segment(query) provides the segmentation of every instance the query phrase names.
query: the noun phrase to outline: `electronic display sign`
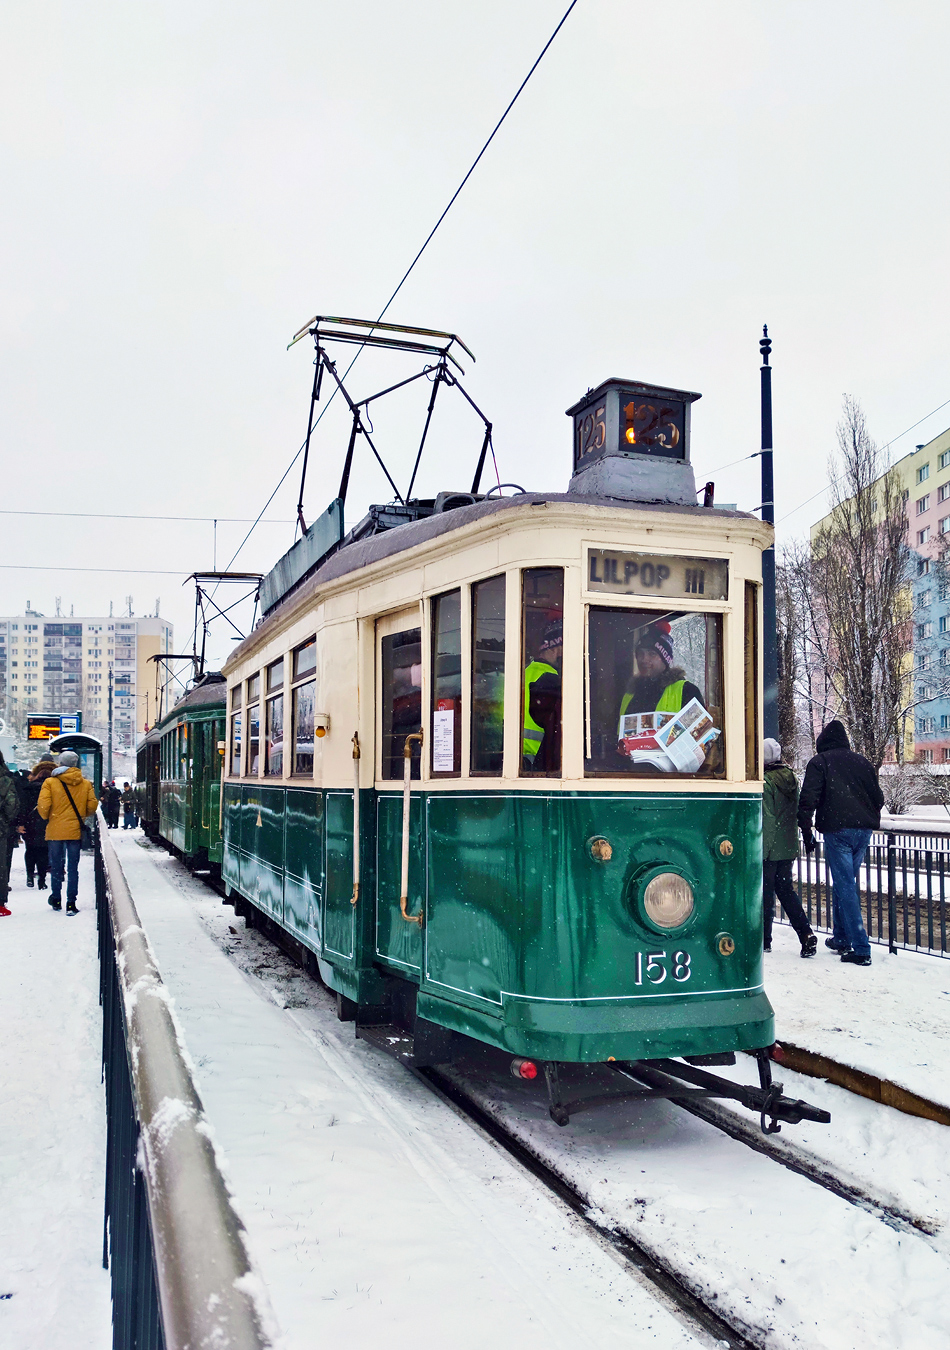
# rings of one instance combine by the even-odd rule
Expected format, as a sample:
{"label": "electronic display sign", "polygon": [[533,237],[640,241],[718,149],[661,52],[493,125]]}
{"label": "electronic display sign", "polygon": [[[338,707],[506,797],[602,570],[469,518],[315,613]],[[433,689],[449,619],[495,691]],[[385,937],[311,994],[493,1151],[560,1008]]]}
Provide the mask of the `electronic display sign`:
{"label": "electronic display sign", "polygon": [[61,734],[61,718],[56,715],[40,715],[38,716],[28,716],[27,720],[28,734],[28,740],[35,740],[48,741]]}

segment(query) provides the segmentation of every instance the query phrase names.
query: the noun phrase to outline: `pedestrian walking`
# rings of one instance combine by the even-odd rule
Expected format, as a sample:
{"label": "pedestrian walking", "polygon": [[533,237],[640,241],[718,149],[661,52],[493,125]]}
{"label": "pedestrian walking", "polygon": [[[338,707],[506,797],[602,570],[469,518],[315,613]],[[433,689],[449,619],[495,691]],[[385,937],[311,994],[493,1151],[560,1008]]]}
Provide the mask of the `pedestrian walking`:
{"label": "pedestrian walking", "polygon": [[37,808],[39,814],[46,822],[45,837],[49,851],[51,890],[49,904],[55,910],[60,910],[64,873],[66,877],[67,899],[66,914],[77,914],[78,874],[83,821],[97,810],[98,802],[91,783],[83,777],[78,767],[79,759],[75,752],[66,750],[59,756],[59,764],[41,785]]}
{"label": "pedestrian walking", "polygon": [[20,800],[14,777],[0,752],[0,917],[7,917],[12,914],[6,902],[10,888],[9,881],[11,852],[10,837],[16,840],[16,827],[20,812]]}
{"label": "pedestrian walking", "polygon": [[852,751],[844,726],[838,719],[830,721],[817,738],[815,755],[808,763],[799,800],[798,819],[808,852],[813,851],[812,819],[824,838],[825,853],[833,880],[833,933],[825,945],[840,954],[842,962],[864,966],[871,965],[870,944],[863,924],[858,880],[873,830],[880,828],[880,814],[884,801],[876,770],[866,758]]}
{"label": "pedestrian walking", "polygon": [[123,814],[123,830],[135,828],[136,824],[134,795],[129,782],[125,781],[121,795],[121,802]]}
{"label": "pedestrian walking", "polygon": [[47,890],[47,874],[49,870],[49,852],[45,837],[46,824],[37,811],[37,806],[42,785],[57,766],[51,755],[46,755],[41,758],[27,778],[21,798],[21,812],[18,829],[24,844],[26,879],[27,887],[33,888],[35,875],[37,889]]}
{"label": "pedestrian walking", "polygon": [[767,738],[764,743],[765,772],[763,798],[763,865],[764,951],[770,952],[776,894],[783,911],[800,940],[802,958],[815,956],[817,949],[817,939],[810,926],[792,881],[792,862],[799,855],[797,816],[799,791],[795,775],[791,768],[782,763],[782,748],[775,739]]}

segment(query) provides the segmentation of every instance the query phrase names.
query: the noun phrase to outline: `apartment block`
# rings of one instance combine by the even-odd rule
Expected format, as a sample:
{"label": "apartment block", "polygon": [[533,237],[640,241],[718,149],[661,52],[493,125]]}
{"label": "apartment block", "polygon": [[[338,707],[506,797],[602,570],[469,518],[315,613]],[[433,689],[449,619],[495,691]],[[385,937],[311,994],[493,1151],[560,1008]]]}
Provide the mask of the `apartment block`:
{"label": "apartment block", "polygon": [[83,729],[101,738],[107,734],[109,672],[113,677],[113,745],[133,749],[139,736],[155,717],[156,684],[167,677],[160,663],[150,662],[149,657],[173,650],[173,625],[157,616],[85,617],[56,615],[50,619],[28,606],[23,614],[0,618],[0,712],[8,726],[22,734],[27,716],[35,714],[83,713]]}
{"label": "apartment block", "polygon": [[[914,556],[912,568],[913,608],[912,646],[908,657],[913,665],[917,703],[913,731],[913,749],[917,757],[936,764],[950,764],[950,631],[950,427],[925,444],[919,445],[892,466],[902,488],[907,518],[907,539]],[[826,516],[811,527],[811,539],[831,518]]]}

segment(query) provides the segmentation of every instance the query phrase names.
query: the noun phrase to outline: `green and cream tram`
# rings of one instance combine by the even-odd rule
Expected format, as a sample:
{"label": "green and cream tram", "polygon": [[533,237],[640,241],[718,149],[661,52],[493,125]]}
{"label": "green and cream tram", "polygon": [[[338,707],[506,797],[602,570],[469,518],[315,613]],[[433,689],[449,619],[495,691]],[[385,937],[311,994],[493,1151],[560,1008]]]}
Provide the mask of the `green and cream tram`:
{"label": "green and cream tram", "polygon": [[[273,602],[256,629],[227,661],[228,743],[222,790],[224,883],[313,952],[323,979],[360,1024],[393,1022],[412,1033],[452,1030],[533,1061],[587,1063],[715,1056],[772,1045],[774,1017],[762,983],[760,677],[760,561],[772,530],[750,515],[696,506],[688,460],[661,456],[645,485],[646,448],[584,462],[584,436],[597,450],[626,391],[656,389],[612,380],[573,409],[577,429],[571,491],[427,503],[423,517],[341,546]],[[659,396],[679,406],[680,429],[694,395],[660,390]]]}

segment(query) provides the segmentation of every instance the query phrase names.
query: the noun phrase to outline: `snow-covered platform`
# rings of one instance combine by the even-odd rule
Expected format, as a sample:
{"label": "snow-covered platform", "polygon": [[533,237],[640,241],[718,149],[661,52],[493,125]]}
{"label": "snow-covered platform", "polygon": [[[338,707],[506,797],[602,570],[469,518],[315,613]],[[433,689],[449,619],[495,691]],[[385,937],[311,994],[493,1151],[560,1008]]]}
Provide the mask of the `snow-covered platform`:
{"label": "snow-covered platform", "polygon": [[0,1346],[8,1350],[99,1350],[112,1344],[110,1276],[102,1267],[105,1136],[105,1104],[101,1076],[101,1027],[97,938],[92,859],[84,856],[81,865],[80,914],[73,918],[50,910],[47,891],[26,888],[22,849],[13,853],[11,915],[0,919]]}
{"label": "snow-covered platform", "polygon": [[169,856],[136,834],[111,836],[176,1013],[248,1242],[283,1332],[282,1350],[311,1350],[314,1345],[452,1346],[460,1350],[647,1346],[669,1348],[702,1345],[646,1283],[634,1278],[579,1220],[396,1062],[354,1038],[352,1025],[337,1022],[329,998]]}
{"label": "snow-covered platform", "polygon": [[824,934],[819,936],[818,957],[802,960],[796,935],[785,925],[776,923],[773,932],[773,951],[764,956],[766,990],[776,1012],[776,1037],[866,1074],[894,1083],[913,1093],[950,1108],[950,960],[903,950],[892,956],[886,947],[872,944],[872,967],[846,965],[824,945]]}

